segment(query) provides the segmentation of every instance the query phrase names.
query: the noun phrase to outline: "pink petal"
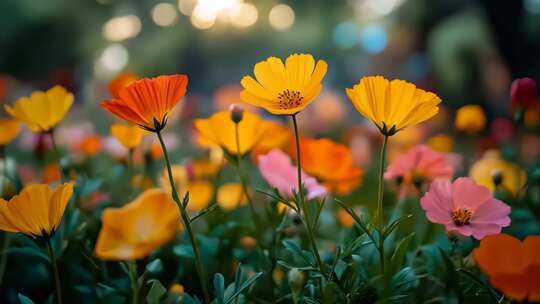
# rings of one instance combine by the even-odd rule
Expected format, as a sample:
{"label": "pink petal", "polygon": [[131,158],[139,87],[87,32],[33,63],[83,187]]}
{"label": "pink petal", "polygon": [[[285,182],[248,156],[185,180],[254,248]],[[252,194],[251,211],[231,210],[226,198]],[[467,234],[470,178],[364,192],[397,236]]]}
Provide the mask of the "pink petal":
{"label": "pink petal", "polygon": [[446,224],[452,222],[451,216],[452,208],[451,189],[451,185],[449,181],[443,180],[437,180],[431,183],[429,192],[424,195],[421,200],[421,206],[426,212],[426,217],[431,221],[435,223]]}
{"label": "pink petal", "polygon": [[470,227],[473,232],[472,236],[477,239],[480,240],[486,236],[491,235],[499,234],[500,233],[502,228],[500,225],[492,223],[477,223],[471,222]]}
{"label": "pink petal", "polygon": [[454,209],[465,208],[469,208],[474,212],[477,208],[487,201],[492,198],[491,193],[488,188],[481,186],[477,184],[471,179],[467,177],[462,177],[455,180],[452,186],[453,199],[454,205]]}
{"label": "pink petal", "polygon": [[479,224],[496,224],[502,227],[507,227],[510,223],[510,219],[509,215],[511,211],[510,206],[496,199],[492,198],[480,206],[474,213],[471,222]]}

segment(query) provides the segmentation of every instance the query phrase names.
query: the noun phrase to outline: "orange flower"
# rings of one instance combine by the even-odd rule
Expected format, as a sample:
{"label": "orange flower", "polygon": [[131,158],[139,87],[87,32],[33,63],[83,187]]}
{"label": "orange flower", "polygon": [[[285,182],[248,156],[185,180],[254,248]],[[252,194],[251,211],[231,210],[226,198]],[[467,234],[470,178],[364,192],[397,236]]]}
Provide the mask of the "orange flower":
{"label": "orange flower", "polygon": [[20,129],[20,123],[18,120],[12,119],[0,119],[0,147],[8,144],[16,138],[19,133]]}
{"label": "orange flower", "polygon": [[102,227],[98,236],[95,249],[95,253],[98,258],[106,260],[135,260],[148,256],[153,250],[167,242],[175,236],[179,223],[180,216],[178,208],[172,200],[167,192],[157,189],[151,189],[142,193],[138,198],[121,208],[107,208],[103,211],[102,220]]}
{"label": "orange flower", "polygon": [[146,132],[135,126],[129,125],[117,124],[113,124],[110,128],[111,134],[127,149],[133,149],[139,145],[142,139]]}
{"label": "orange flower", "polygon": [[157,132],[164,128],[167,122],[167,118],[170,113],[185,94],[188,80],[186,75],[179,74],[175,75],[167,75],[154,78],[144,78],[134,82],[120,90],[119,97],[102,102],[101,106],[120,118],[137,125],[149,131]]}
{"label": "orange flower", "polygon": [[42,173],[43,182],[48,184],[53,182],[60,181],[61,177],[60,174],[60,170],[57,164],[56,163],[52,163],[45,166]]}
{"label": "orange flower", "polygon": [[98,154],[101,150],[102,148],[102,144],[101,137],[98,135],[91,135],[93,136],[88,136],[81,141],[78,146],[78,150],[87,156],[94,156]]}
{"label": "orange flower", "polygon": [[301,148],[302,168],[309,174],[319,179],[322,183],[332,191],[344,196],[349,193],[360,184],[360,180],[363,173],[361,169],[354,167],[351,150],[345,146],[334,142],[328,139],[301,139]]}
{"label": "orange flower", "polygon": [[119,98],[119,93],[122,89],[130,84],[135,81],[139,79],[138,75],[132,72],[123,72],[125,73],[121,73],[109,82],[108,88],[111,95],[115,98]]}
{"label": "orange flower", "polygon": [[489,236],[485,238],[480,242],[480,246],[473,251],[473,256],[479,267],[488,277],[491,284],[508,298],[520,302],[526,299],[531,302],[540,301],[540,236],[529,236],[522,242],[515,238],[503,233],[497,235]]}
{"label": "orange flower", "polygon": [[263,128],[264,130],[259,141],[254,148],[254,154],[265,154],[273,149],[285,149],[288,144],[290,144],[293,137],[293,134],[289,128],[275,121],[263,121]]}

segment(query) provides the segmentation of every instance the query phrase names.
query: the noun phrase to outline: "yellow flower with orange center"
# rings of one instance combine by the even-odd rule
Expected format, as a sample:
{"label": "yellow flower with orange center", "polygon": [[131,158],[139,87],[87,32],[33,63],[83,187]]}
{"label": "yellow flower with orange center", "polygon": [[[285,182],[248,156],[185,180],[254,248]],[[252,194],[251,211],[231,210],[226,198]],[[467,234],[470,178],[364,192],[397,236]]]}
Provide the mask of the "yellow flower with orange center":
{"label": "yellow flower with orange center", "polygon": [[402,80],[396,79],[390,81],[381,76],[370,76],[361,78],[359,83],[350,88],[346,88],[347,95],[357,110],[365,117],[374,123],[384,135],[390,136],[399,131],[427,120],[436,115],[439,110],[438,104],[442,101],[436,94],[418,88],[413,84]]}
{"label": "yellow flower with orange center", "polygon": [[360,184],[363,173],[361,169],[353,166],[352,152],[348,147],[334,142],[329,139],[301,139],[300,143],[302,147],[301,152],[302,167],[305,172],[321,181],[323,185],[327,187],[332,191],[341,195],[345,195],[351,192]]}
{"label": "yellow flower with orange center", "polygon": [[47,184],[37,184],[26,186],[21,192],[10,199],[9,202],[0,198],[0,230],[17,233],[23,233],[33,238],[42,237],[50,237],[60,225],[65,209],[73,193],[73,185],[70,183],[66,183],[59,186],[54,190],[50,188]]}
{"label": "yellow flower with orange center", "polygon": [[66,89],[61,86],[55,86],[45,92],[41,91],[34,91],[30,97],[23,97],[18,99],[13,106],[5,105],[5,110],[13,117],[23,122],[34,132],[49,132],[62,120],[67,112],[73,104],[73,94],[69,93]]}
{"label": "yellow flower with orange center", "polygon": [[0,119],[0,147],[8,144],[16,138],[19,133],[20,129],[20,123],[18,120],[12,119]]}
{"label": "yellow flower with orange center", "polygon": [[220,186],[217,192],[217,202],[220,207],[225,210],[232,210],[241,206],[245,205],[248,201],[247,196],[244,194],[241,183],[227,183]]}
{"label": "yellow flower with orange center", "polygon": [[474,134],[479,132],[483,130],[486,124],[486,119],[484,111],[481,106],[477,105],[466,105],[459,108],[456,113],[455,124],[456,129],[470,134]]}
{"label": "yellow flower with orange center", "polygon": [[[248,152],[261,140],[264,130],[263,122],[259,116],[248,112],[244,112],[242,120],[237,124],[233,122],[229,111],[224,111],[213,114],[210,118],[204,119],[197,119],[193,122],[199,134],[198,142],[204,147],[211,147],[216,145],[224,149],[230,154],[235,155],[239,154],[243,155]],[[238,152],[237,141],[236,128],[238,128],[239,150]]]}
{"label": "yellow flower with orange center", "polygon": [[242,78],[241,83],[244,89],[240,94],[240,98],[246,103],[265,108],[268,111],[273,114],[278,114],[293,115],[301,111],[315,99],[320,93],[322,89],[322,81],[327,71],[327,64],[323,59],[316,62],[311,54],[295,54],[288,56],[284,64],[280,58],[271,57],[256,64],[254,68],[254,73],[255,79],[249,75]]}
{"label": "yellow flower with orange center", "polygon": [[175,235],[177,231],[180,219],[179,211],[177,206],[171,199],[169,194],[159,189],[151,189],[145,191],[133,201],[120,208],[107,208],[103,211],[102,218],[102,227],[99,233],[95,248],[95,253],[98,258],[105,260],[135,260],[146,257],[155,249],[172,239]]}
{"label": "yellow flower with orange center", "polygon": [[133,124],[135,124],[149,131],[156,132],[161,130],[165,127],[168,116],[173,110],[178,102],[185,96],[188,79],[186,75],[177,74],[179,75],[166,75],[153,78],[145,78],[136,81],[121,89],[118,94],[118,98],[114,98],[111,100],[102,101],[101,106],[116,116]]}
{"label": "yellow flower with orange center", "polygon": [[518,166],[503,159],[498,151],[494,150],[490,150],[485,152],[481,159],[474,163],[469,172],[469,176],[479,184],[488,188],[492,191],[498,188],[508,191],[514,195],[516,195],[526,183],[527,176],[525,171],[518,167]]}
{"label": "yellow flower with orange center", "polygon": [[[193,212],[200,211],[208,206],[213,196],[214,192],[213,183],[204,178],[195,178],[195,174],[190,167],[179,165],[172,165],[172,171],[173,179],[178,193],[181,198],[189,191],[189,203],[187,209]],[[161,177],[160,184],[161,188],[171,194],[171,187],[169,181],[167,170],[164,170]]]}
{"label": "yellow flower with orange center", "polygon": [[127,149],[133,149],[139,145],[142,139],[146,132],[142,129],[136,126],[131,125],[119,124],[113,124],[110,128],[111,134]]}

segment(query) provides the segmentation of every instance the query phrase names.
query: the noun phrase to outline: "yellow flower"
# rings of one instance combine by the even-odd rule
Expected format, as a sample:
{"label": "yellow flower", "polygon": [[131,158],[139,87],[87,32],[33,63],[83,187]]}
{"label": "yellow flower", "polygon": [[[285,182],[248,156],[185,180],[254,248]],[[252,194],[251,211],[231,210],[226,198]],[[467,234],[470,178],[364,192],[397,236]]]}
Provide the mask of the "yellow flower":
{"label": "yellow flower", "polygon": [[486,124],[486,118],[483,109],[478,105],[466,105],[459,108],[456,113],[455,124],[456,129],[463,131],[467,133],[472,134],[479,132],[483,130]]}
{"label": "yellow flower", "polygon": [[481,159],[474,163],[469,172],[469,176],[479,184],[489,188],[492,192],[498,187],[511,193],[515,196],[526,183],[526,172],[515,165],[502,159],[500,153],[495,150],[490,150],[485,152]]}
{"label": "yellow flower", "polygon": [[454,141],[450,136],[442,134],[441,134],[431,137],[428,141],[428,145],[433,149],[440,152],[451,152],[453,151]]}
{"label": "yellow flower", "polygon": [[67,112],[73,104],[73,95],[61,86],[55,86],[45,92],[41,91],[36,91],[32,93],[30,97],[23,97],[17,100],[14,106],[5,105],[5,110],[12,116],[22,121],[34,132],[48,132],[58,124],[64,117]]}
{"label": "yellow flower", "polygon": [[273,114],[281,114],[292,115],[301,111],[319,95],[322,89],[321,82],[327,71],[327,63],[320,59],[316,64],[312,55],[308,54],[293,54],[288,57],[283,65],[281,58],[270,57],[264,61],[257,63],[254,68],[254,73],[256,80],[250,76],[244,76],[240,82],[244,89],[240,95],[242,101],[253,105],[262,107]]}
{"label": "yellow flower", "polygon": [[117,124],[113,124],[110,129],[111,134],[127,149],[132,149],[138,146],[146,132],[142,129],[136,126],[132,125]]}
{"label": "yellow flower", "polygon": [[169,293],[173,294],[182,295],[184,292],[184,286],[178,283],[173,283],[169,288]]}
{"label": "yellow flower", "polygon": [[95,253],[98,258],[106,260],[136,260],[147,256],[155,249],[172,239],[176,234],[180,218],[178,207],[170,198],[169,194],[159,189],[151,189],[145,191],[133,201],[120,208],[107,208],[103,211],[102,218],[102,227],[99,233],[95,249]]}
{"label": "yellow flower", "polygon": [[[232,155],[237,155],[238,151],[236,141],[236,124],[231,119],[231,115],[229,111],[225,111],[216,113],[207,119],[197,119],[193,122],[200,135],[198,139],[200,145],[206,147],[210,147],[214,145],[218,145]],[[243,118],[238,124],[240,151],[241,156],[251,150],[259,141],[264,131],[263,122],[257,115],[247,112],[243,112]]]}
{"label": "yellow flower", "polygon": [[247,203],[247,198],[243,191],[241,184],[237,183],[226,183],[219,187],[217,194],[217,202],[222,209],[227,210],[232,210]]}
{"label": "yellow flower", "polygon": [[293,136],[291,129],[277,122],[273,121],[263,121],[263,128],[264,130],[260,140],[254,148],[256,151],[256,153],[263,154],[273,149],[278,149],[285,150],[286,146],[291,143]]}
{"label": "yellow flower", "polygon": [[0,147],[8,144],[13,140],[16,138],[19,133],[20,129],[20,124],[18,120],[12,119],[0,119]]}
{"label": "yellow flower", "polygon": [[59,186],[54,190],[50,189],[48,185],[44,184],[38,184],[26,186],[19,194],[11,198],[9,202],[0,198],[0,230],[11,232],[20,232],[34,238],[41,237],[50,237],[60,224],[66,207],[73,193],[73,185],[70,183],[66,183]]}
{"label": "yellow flower", "polygon": [[381,76],[372,76],[368,77],[364,77],[352,88],[347,88],[346,92],[356,109],[365,117],[373,122],[380,130],[385,135],[389,136],[409,126],[412,126],[427,120],[436,115],[439,111],[438,104],[442,101],[439,97],[433,93],[418,89],[414,84],[401,80],[395,79],[390,81]]}
{"label": "yellow flower", "polygon": [[[194,174],[186,166],[178,165],[173,165],[172,170],[175,186],[181,199],[189,191],[189,198],[188,211],[200,211],[208,206],[212,198],[214,192],[212,183],[206,180],[194,178]],[[161,177],[160,184],[161,188],[171,194],[171,189],[167,170],[164,170]]]}

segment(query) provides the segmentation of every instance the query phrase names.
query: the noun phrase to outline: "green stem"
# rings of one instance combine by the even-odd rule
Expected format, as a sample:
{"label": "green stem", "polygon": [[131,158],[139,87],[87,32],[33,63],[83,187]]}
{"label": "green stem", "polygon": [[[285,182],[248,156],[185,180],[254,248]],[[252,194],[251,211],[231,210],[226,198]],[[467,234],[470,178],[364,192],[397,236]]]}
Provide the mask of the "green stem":
{"label": "green stem", "polygon": [[384,247],[384,220],[383,207],[384,185],[384,174],[385,160],[388,140],[388,136],[385,134],[383,144],[381,149],[379,170],[378,181],[378,187],[377,216],[379,223],[379,248],[380,266],[381,274],[384,275],[385,264]]}
{"label": "green stem", "polygon": [[64,174],[62,169],[61,162],[60,154],[57,146],[54,134],[54,129],[52,129],[48,132],[49,134],[51,139],[52,147],[54,152],[58,167],[61,179],[61,182],[64,182],[65,180]]}
{"label": "green stem", "polygon": [[57,261],[54,251],[51,244],[50,238],[48,238],[46,242],[47,249],[51,260],[51,263],[55,281],[55,294],[57,302],[57,304],[62,304],[61,282],[58,268]]}
{"label": "green stem", "polygon": [[138,278],[136,261],[132,260],[133,261],[128,261],[128,267],[129,273],[132,292],[132,304],[138,304],[139,294],[139,289]]}
{"label": "green stem", "polygon": [[297,189],[300,195],[301,205],[303,216],[302,217],[312,249],[314,255],[315,255],[319,271],[324,277],[325,275],[322,260],[321,260],[313,234],[313,229],[312,229],[307,206],[305,200],[304,193],[302,187],[302,171],[300,151],[299,135],[296,117],[296,114],[291,115],[293,123],[294,128],[296,149],[297,169],[298,188]]}
{"label": "green stem", "polygon": [[165,145],[160,131],[156,131],[157,135],[161,145],[163,151],[167,169],[173,199],[177,204],[179,208],[182,219],[187,232],[194,252],[196,269],[198,273],[200,283],[203,293],[204,298],[206,303],[210,303],[210,298],[205,281],[206,281],[205,276],[204,270],[202,266],[202,261],[198,244],[191,226],[191,221],[188,213],[186,209],[183,205],[178,195],[174,181],[170,161],[168,155],[167,149]]}
{"label": "green stem", "polygon": [[4,232],[4,238],[2,246],[2,254],[0,262],[0,287],[2,287],[3,281],[4,276],[6,268],[8,255],[7,251],[9,247],[11,239],[11,234],[7,232]]}
{"label": "green stem", "polygon": [[247,184],[241,166],[240,140],[239,131],[239,124],[235,122],[235,137],[237,153],[236,154],[237,164],[236,166],[241,183],[242,191],[246,197],[247,200],[250,207],[251,212],[258,240],[258,245],[262,244],[262,233],[259,224],[259,218],[254,206],[251,196],[248,191]]}

